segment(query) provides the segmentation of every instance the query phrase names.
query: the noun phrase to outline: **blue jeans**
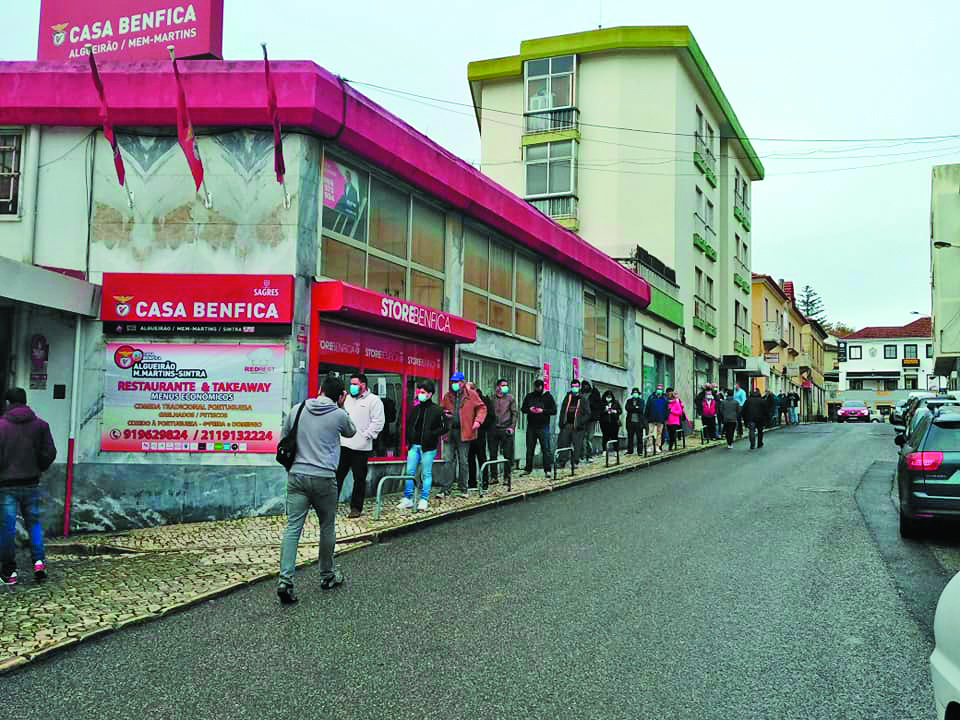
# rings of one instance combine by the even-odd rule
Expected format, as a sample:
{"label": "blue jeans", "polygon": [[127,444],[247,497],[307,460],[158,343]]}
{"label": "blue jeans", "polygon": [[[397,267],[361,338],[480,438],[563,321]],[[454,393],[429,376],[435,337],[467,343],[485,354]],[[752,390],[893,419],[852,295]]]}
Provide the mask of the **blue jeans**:
{"label": "blue jeans", "polygon": [[280,584],[293,585],[298,545],[308,512],[312,506],[317,514],[319,523],[319,562],[322,580],[326,580],[334,574],[334,555],[336,540],[335,523],[338,495],[336,478],[290,473],[288,477],[286,502],[287,522],[282,538],[280,557]]}
{"label": "blue jeans", "polygon": [[26,528],[29,535],[33,562],[45,561],[42,520],[42,502],[43,494],[39,486],[15,486],[13,487],[0,487],[0,523],[0,564],[3,574],[7,575],[16,569],[15,547],[17,511],[18,505],[23,514]]}
{"label": "blue jeans", "polygon": [[789,410],[790,423],[796,425],[794,424],[798,424],[797,409],[798,408],[792,407]]}
{"label": "blue jeans", "polygon": [[429,451],[424,451],[421,445],[412,445],[408,450],[406,473],[409,476],[405,483],[404,498],[412,499],[414,487],[414,481],[418,467],[422,463],[422,483],[421,498],[427,501],[432,485],[432,466],[437,453],[436,449]]}

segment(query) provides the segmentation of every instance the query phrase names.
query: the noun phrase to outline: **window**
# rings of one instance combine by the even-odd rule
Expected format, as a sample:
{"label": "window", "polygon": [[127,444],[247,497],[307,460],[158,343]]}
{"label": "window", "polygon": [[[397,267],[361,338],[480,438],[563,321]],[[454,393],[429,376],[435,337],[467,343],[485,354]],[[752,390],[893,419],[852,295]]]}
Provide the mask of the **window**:
{"label": "window", "polygon": [[884,345],[884,359],[897,359],[898,356],[897,351],[897,345]]}
{"label": "window", "polygon": [[862,346],[849,346],[848,351],[848,355],[849,359],[854,360],[858,360],[862,359]]}
{"label": "window", "polygon": [[768,298],[764,298],[764,319],[765,321],[769,321],[769,300]]}
{"label": "window", "polygon": [[695,268],[695,294],[702,298],[704,291],[704,274],[700,268]]}
{"label": "window", "polygon": [[704,202],[704,195],[702,191],[699,187],[696,187],[696,209],[697,213],[701,219],[705,219]]}
{"label": "window", "polygon": [[591,290],[584,290],[584,333],[583,352],[584,356],[598,361],[624,366],[624,354],[625,310],[623,306],[612,300]]}
{"label": "window", "polygon": [[526,112],[570,107],[574,106],[574,84],[575,56],[569,55],[559,57],[530,60],[525,63],[526,79]]}
{"label": "window", "polygon": [[710,151],[713,152],[715,141],[715,132],[713,128],[707,123],[706,128],[707,132],[706,137],[707,146]]}
{"label": "window", "polygon": [[931,344],[926,344],[926,358],[933,358],[933,345]]}
{"label": "window", "polygon": [[463,316],[485,326],[534,340],[538,339],[538,265],[532,258],[517,252],[509,245],[493,240],[471,228],[464,228],[464,275]]}
{"label": "window", "polygon": [[575,142],[570,140],[528,146],[524,149],[526,180],[526,198],[575,194],[574,170],[575,166]]}
{"label": "window", "polygon": [[706,276],[706,293],[705,298],[709,304],[714,304],[714,282],[712,278]]}
{"label": "window", "polygon": [[918,379],[915,377],[905,377],[904,380],[905,385],[905,389],[910,390],[918,390]]}
{"label": "window", "polygon": [[889,391],[896,391],[898,386],[898,381],[895,379],[886,379],[882,382],[884,382],[884,390]]}
{"label": "window", "polygon": [[714,221],[715,217],[714,210],[714,204],[710,200],[706,200],[706,215],[704,218],[706,224],[708,228],[714,228]]}
{"label": "window", "polygon": [[701,138],[704,137],[705,121],[704,116],[702,110],[698,107],[696,107],[697,124],[696,131]]}
{"label": "window", "polygon": [[735,168],[735,183],[734,187],[735,197],[735,201],[739,199],[740,193],[741,183],[742,185],[740,170]]}
{"label": "window", "polygon": [[918,356],[918,344],[904,344],[904,359],[916,359]]}
{"label": "window", "polygon": [[438,309],[444,309],[445,226],[447,221],[442,211],[379,179],[329,156],[324,158],[321,256],[318,264],[322,275],[388,295]]}
{"label": "window", "polygon": [[[517,400],[518,406],[527,393],[533,390],[534,381],[541,376],[540,371],[536,369],[497,361],[461,353],[457,367],[464,373],[467,381],[472,382],[487,396],[494,396],[497,379],[506,378],[510,387],[510,392]],[[524,457],[526,450],[525,432],[527,416],[520,414],[515,435],[515,457]],[[562,380],[557,378],[551,381],[556,384],[552,393],[559,403],[557,388]]]}
{"label": "window", "polygon": [[863,380],[849,380],[849,390],[863,390]]}
{"label": "window", "polygon": [[4,131],[0,133],[0,215],[18,215],[19,209],[20,169],[23,133]]}

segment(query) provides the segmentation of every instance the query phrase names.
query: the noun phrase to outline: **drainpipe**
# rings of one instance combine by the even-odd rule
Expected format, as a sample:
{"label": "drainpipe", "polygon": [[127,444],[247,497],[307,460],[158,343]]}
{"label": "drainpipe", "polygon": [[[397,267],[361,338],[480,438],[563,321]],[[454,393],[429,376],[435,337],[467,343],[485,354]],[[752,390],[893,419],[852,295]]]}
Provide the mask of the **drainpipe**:
{"label": "drainpipe", "polygon": [[76,318],[70,413],[66,471],[66,481],[64,507],[64,537],[69,537],[75,452],[75,447],[80,391],[82,335],[83,325],[82,315],[77,314]]}
{"label": "drainpipe", "polygon": [[40,143],[40,128],[36,124],[29,128],[27,139],[27,148],[24,166],[25,172],[29,173],[30,181],[28,185],[29,193],[27,197],[25,224],[28,245],[23,255],[23,262],[30,265],[34,265],[37,232],[39,175]]}

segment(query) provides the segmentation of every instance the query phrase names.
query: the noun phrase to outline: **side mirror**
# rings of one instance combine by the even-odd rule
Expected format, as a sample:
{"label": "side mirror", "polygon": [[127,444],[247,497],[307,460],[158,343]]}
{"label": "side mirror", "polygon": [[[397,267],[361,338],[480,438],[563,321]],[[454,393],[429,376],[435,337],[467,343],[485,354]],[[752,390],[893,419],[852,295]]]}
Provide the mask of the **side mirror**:
{"label": "side mirror", "polygon": [[906,443],[906,438],[903,434],[899,434],[895,436],[894,442],[898,446],[903,447]]}

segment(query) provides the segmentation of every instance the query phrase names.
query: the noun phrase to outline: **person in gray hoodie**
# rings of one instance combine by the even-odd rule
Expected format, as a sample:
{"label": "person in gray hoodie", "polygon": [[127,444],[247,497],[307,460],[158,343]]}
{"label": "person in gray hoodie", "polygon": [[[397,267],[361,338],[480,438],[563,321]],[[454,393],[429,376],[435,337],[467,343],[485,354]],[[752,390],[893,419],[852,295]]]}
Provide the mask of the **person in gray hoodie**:
{"label": "person in gray hoodie", "polygon": [[733,445],[734,435],[740,421],[741,409],[733,393],[729,393],[720,401],[719,412],[723,419],[725,435],[728,449],[732,449]]}
{"label": "person in gray hoodie", "polygon": [[[342,407],[346,396],[344,385],[339,377],[329,375],[323,380],[319,397],[305,400],[297,427],[295,459],[288,476],[286,505],[287,521],[281,544],[279,580],[277,594],[282,604],[296,603],[293,584],[298,544],[308,512],[312,507],[317,514],[319,523],[319,559],[322,589],[331,589],[343,583],[343,576],[335,567],[334,559],[335,541],[335,522],[338,494],[336,476],[341,450],[340,437],[353,437],[356,433],[356,427]],[[300,409],[299,403],[287,413],[283,428],[284,438],[290,433]]]}

